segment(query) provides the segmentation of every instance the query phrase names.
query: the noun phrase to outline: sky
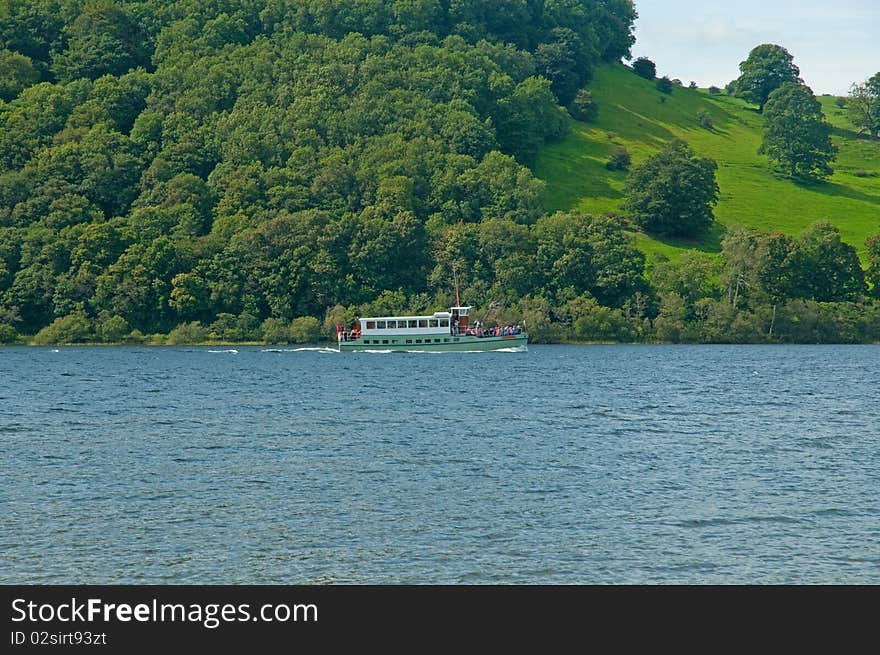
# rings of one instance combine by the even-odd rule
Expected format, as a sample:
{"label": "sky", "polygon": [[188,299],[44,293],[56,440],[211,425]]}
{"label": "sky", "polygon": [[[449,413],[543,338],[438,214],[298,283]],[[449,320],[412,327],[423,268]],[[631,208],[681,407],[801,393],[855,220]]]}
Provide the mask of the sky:
{"label": "sky", "polygon": [[723,87],[739,75],[739,64],[757,44],[768,43],[782,45],[792,54],[804,80],[816,94],[846,95],[852,82],[862,82],[880,70],[880,0],[742,0],[717,2],[712,0],[634,0],[640,17],[636,23],[636,42],[632,51],[634,57],[646,56],[657,64],[658,75],[681,79],[686,84],[693,80],[701,87],[712,85]]}

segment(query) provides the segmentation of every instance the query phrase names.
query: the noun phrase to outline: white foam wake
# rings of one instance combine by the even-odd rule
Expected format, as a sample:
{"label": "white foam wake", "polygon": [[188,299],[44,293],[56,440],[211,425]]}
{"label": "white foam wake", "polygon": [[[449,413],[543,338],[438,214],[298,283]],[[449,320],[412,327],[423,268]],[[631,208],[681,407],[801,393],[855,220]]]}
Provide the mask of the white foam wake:
{"label": "white foam wake", "polygon": [[339,353],[337,349],[326,347],[301,347],[303,348],[283,349],[278,348],[262,349],[261,352],[266,353],[284,353],[307,352],[332,353]]}

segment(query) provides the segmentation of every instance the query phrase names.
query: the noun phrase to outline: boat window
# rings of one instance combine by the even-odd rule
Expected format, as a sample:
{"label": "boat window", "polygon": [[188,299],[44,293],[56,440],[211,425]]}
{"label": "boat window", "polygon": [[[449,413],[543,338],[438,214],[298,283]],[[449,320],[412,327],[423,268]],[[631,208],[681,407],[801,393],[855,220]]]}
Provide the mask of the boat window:
{"label": "boat window", "polygon": [[422,340],[420,339],[416,339],[415,342],[417,344],[421,344],[422,342]]}
{"label": "boat window", "polygon": [[434,342],[437,343],[441,343],[441,340],[439,339],[435,339]]}
{"label": "boat window", "polygon": [[370,330],[372,329],[376,329],[376,322],[374,321],[367,321],[366,324],[366,329]]}
{"label": "boat window", "polygon": [[387,328],[390,329],[396,329],[397,327],[397,322],[395,321],[388,321],[387,324]]}
{"label": "boat window", "polygon": [[368,345],[370,344],[370,341],[369,340],[365,340],[364,339],[363,344]]}
{"label": "boat window", "polygon": [[407,344],[412,344],[412,340],[410,339],[408,339],[404,342]]}
{"label": "boat window", "polygon": [[408,325],[409,328],[414,328],[418,327],[417,323],[419,323],[415,320],[409,320]]}
{"label": "boat window", "polygon": [[382,344],[385,345],[389,344],[389,340],[384,340],[383,339]]}
{"label": "boat window", "polygon": [[449,328],[449,319],[441,319],[440,322],[439,327]]}
{"label": "boat window", "polygon": [[428,321],[430,329],[431,328],[437,328],[438,326],[438,321],[434,319],[432,319]]}
{"label": "boat window", "polygon": [[423,319],[418,321],[418,327],[421,328],[427,328],[428,326],[428,321]]}

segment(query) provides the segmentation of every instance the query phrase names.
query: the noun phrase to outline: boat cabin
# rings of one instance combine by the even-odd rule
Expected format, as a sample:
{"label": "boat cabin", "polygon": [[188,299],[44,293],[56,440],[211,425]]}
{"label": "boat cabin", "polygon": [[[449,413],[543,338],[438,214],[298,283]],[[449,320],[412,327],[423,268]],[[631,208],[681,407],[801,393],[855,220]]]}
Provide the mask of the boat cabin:
{"label": "boat cabin", "polygon": [[478,321],[471,325],[470,318],[471,306],[454,306],[449,311],[420,316],[394,316],[358,318],[349,331],[342,323],[336,324],[340,351],[370,350],[374,348],[383,351],[399,352],[422,351],[432,352],[455,351],[484,351],[523,346],[527,344],[528,336],[519,325],[486,328]]}
{"label": "boat cabin", "polygon": [[341,325],[337,326],[340,340],[345,341],[356,340],[362,338],[367,339],[401,337],[408,336],[423,337],[445,337],[462,335],[467,331],[469,324],[469,314],[471,307],[452,307],[449,312],[437,312],[432,315],[416,316],[398,316],[359,318],[354,328],[348,333]]}

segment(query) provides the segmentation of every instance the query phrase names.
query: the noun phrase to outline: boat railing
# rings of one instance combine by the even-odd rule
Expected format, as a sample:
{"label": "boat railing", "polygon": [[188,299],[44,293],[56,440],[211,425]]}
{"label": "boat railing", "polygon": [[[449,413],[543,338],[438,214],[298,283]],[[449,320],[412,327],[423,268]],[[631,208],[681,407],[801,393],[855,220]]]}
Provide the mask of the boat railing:
{"label": "boat railing", "polygon": [[[471,328],[463,329],[453,328],[450,332],[451,336],[459,337],[466,336],[481,338],[517,336],[526,334],[526,330],[521,327],[511,326],[513,327],[493,328]],[[362,336],[360,332],[348,331],[339,331],[337,337],[339,342],[349,342],[359,340]]]}
{"label": "boat railing", "polygon": [[458,330],[453,332],[453,336],[473,336],[479,338],[515,336],[521,335],[526,333],[524,328],[515,326],[505,326],[507,327],[487,328],[469,328],[465,330]]}

